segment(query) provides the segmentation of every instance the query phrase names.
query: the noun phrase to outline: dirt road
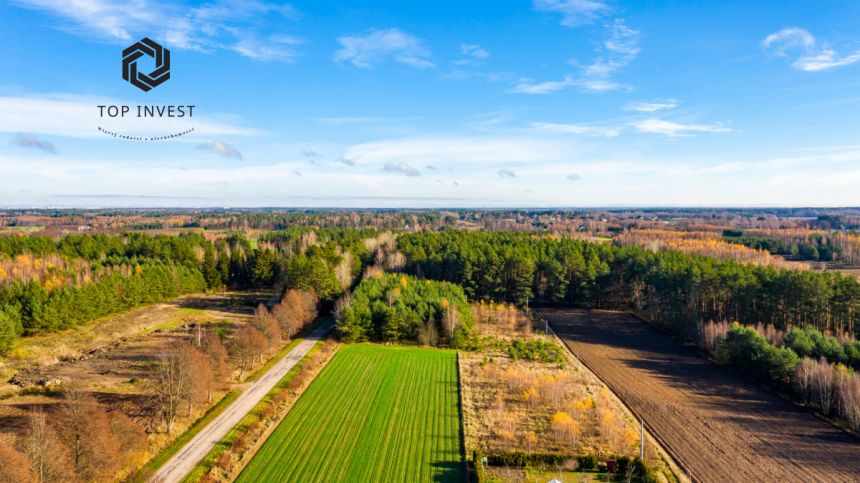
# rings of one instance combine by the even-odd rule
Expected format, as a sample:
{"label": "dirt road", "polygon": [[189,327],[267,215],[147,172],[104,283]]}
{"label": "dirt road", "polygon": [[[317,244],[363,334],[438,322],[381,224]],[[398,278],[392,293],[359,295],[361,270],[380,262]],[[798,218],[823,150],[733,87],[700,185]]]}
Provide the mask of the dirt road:
{"label": "dirt road", "polygon": [[860,439],[841,430],[689,350],[633,316],[621,313],[573,310],[546,310],[541,312],[575,355],[590,367],[629,406],[640,416],[695,481],[709,482],[820,481],[838,482],[860,481]]}
{"label": "dirt road", "polygon": [[324,337],[333,326],[333,320],[328,320],[321,324],[282,359],[260,378],[252,383],[229,407],[202,430],[156,472],[150,480],[151,482],[168,483],[180,482],[196,465],[298,362],[308,353],[315,343]]}

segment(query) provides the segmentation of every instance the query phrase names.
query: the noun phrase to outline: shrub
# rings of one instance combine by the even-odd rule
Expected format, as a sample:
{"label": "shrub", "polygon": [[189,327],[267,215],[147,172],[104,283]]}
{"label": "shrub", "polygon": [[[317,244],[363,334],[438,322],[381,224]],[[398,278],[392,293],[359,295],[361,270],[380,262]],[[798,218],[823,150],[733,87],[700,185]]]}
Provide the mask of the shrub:
{"label": "shrub", "polygon": [[579,468],[583,470],[596,470],[598,467],[598,460],[597,456],[593,455],[584,455],[577,458]]}

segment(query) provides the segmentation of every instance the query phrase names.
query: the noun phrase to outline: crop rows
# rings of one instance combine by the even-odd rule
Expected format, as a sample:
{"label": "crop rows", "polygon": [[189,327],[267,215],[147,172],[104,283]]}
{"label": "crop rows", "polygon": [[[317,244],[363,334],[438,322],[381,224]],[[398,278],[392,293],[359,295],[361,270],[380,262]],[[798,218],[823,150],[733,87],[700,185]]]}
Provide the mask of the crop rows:
{"label": "crop rows", "polygon": [[464,478],[458,398],[456,354],[449,351],[358,345],[343,347],[311,385],[236,481],[460,481]]}

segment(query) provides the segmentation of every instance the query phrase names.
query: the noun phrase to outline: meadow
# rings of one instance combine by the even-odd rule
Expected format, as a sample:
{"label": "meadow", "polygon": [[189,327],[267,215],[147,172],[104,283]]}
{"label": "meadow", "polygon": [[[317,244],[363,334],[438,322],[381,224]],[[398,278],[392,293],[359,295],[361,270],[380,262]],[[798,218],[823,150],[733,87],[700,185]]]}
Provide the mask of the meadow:
{"label": "meadow", "polygon": [[238,478],[237,482],[279,481],[463,481],[466,475],[463,456],[458,394],[456,353],[452,351],[368,345],[351,345],[341,349],[303,395]]}

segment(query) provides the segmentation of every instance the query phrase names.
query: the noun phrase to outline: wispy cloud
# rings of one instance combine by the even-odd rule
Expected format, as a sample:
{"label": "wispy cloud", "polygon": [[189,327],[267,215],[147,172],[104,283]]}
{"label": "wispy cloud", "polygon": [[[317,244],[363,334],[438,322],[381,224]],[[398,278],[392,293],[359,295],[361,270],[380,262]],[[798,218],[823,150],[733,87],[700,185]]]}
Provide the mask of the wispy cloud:
{"label": "wispy cloud", "polygon": [[293,61],[298,54],[296,47],[304,42],[300,39],[295,37],[284,35],[273,35],[264,40],[248,37],[241,39],[234,44],[231,49],[244,56],[261,62],[276,61],[284,61],[289,62]]}
{"label": "wispy cloud", "polygon": [[559,81],[548,81],[536,83],[531,79],[520,79],[519,83],[512,88],[512,92],[525,94],[536,95],[550,94],[559,91],[576,84],[578,82],[571,76],[567,76]]}
{"label": "wispy cloud", "polygon": [[640,101],[627,104],[624,109],[629,111],[644,112],[655,112],[661,110],[672,109],[676,107],[680,104],[678,100],[670,98],[666,99],[655,99],[647,101]]}
{"label": "wispy cloud", "polygon": [[515,172],[511,170],[503,169],[497,171],[498,176],[503,179],[508,178],[516,178],[517,176]]}
{"label": "wispy cloud", "polygon": [[607,26],[610,35],[603,43],[599,51],[600,55],[596,61],[584,67],[582,83],[583,88],[591,91],[600,92],[621,89],[625,86],[610,79],[619,70],[632,62],[640,52],[639,44],[640,32],[627,26],[623,19],[615,19],[615,21]]}
{"label": "wispy cloud", "polygon": [[460,52],[465,58],[457,60],[453,62],[456,65],[481,65],[490,55],[488,51],[487,51],[479,45],[475,44],[460,44]]}
{"label": "wispy cloud", "polygon": [[574,27],[591,23],[609,12],[610,10],[609,6],[602,1],[596,0],[534,0],[533,5],[536,10],[543,12],[561,13],[562,17],[561,24],[567,27]]}
{"label": "wispy cloud", "polygon": [[11,144],[18,146],[40,150],[40,151],[52,154],[56,154],[57,151],[55,147],[51,142],[40,140],[34,136],[29,134],[18,134],[12,139]]}
{"label": "wispy cloud", "polygon": [[355,166],[356,162],[352,160],[347,158],[342,157],[337,159],[336,158],[335,162],[341,164],[348,166]]}
{"label": "wispy cloud", "polygon": [[333,126],[354,125],[395,124],[400,124],[417,120],[417,117],[386,117],[364,116],[342,116],[340,117],[325,117],[315,119],[315,122],[322,125]]}
{"label": "wispy cloud", "polygon": [[579,124],[563,124],[555,123],[537,122],[531,124],[531,127],[536,130],[547,132],[565,134],[573,134],[598,137],[615,137],[619,135],[622,129],[619,127],[609,127]]}
{"label": "wispy cloud", "polygon": [[198,149],[206,150],[217,154],[223,157],[241,160],[243,159],[242,154],[237,150],[223,141],[216,140],[211,142],[198,145]]}
{"label": "wispy cloud", "polygon": [[282,29],[280,20],[297,17],[295,9],[288,5],[255,0],[236,2],[220,0],[194,7],[148,0],[88,0],[84,1],[50,0],[16,0],[13,2],[23,7],[47,12],[63,20],[58,28],[79,35],[108,41],[124,43],[145,35],[166,43],[169,47],[204,52],[231,50],[247,57],[262,61],[292,61],[296,54],[297,38],[281,35],[266,35],[264,31],[272,31],[275,25]]}
{"label": "wispy cloud", "polygon": [[391,60],[417,68],[431,68],[436,66],[429,60],[430,52],[418,38],[403,32],[396,28],[370,30],[363,35],[345,36],[337,38],[342,48],[336,52],[334,59],[338,62],[348,62],[356,67],[368,69],[378,64]]}
{"label": "wispy cloud", "polygon": [[439,137],[414,137],[376,141],[351,146],[345,151],[344,156],[366,165],[390,163],[409,163],[415,165],[431,164],[437,167],[449,165],[453,163],[460,165],[498,165],[502,163],[556,161],[570,154],[571,146],[561,140],[549,140],[524,137],[483,136],[467,137],[441,136]]}
{"label": "wispy cloud", "polygon": [[567,182],[568,181],[578,181],[581,179],[580,175],[576,174],[571,174],[566,177]]}
{"label": "wispy cloud", "polygon": [[[537,82],[529,78],[521,78],[511,91],[515,93],[536,95],[549,94],[575,86],[586,92],[604,92],[630,88],[612,78],[618,71],[632,62],[640,52],[639,44],[640,32],[627,26],[623,19],[616,19],[606,25],[607,37],[597,50],[598,56],[595,61],[582,67],[580,75],[566,75],[560,80]],[[576,65],[575,59],[569,62]]]}
{"label": "wispy cloud", "polygon": [[399,174],[411,177],[416,177],[420,176],[420,172],[416,169],[409,165],[404,163],[387,163],[383,166],[383,170],[390,173]]}
{"label": "wispy cloud", "polygon": [[825,42],[820,42],[808,31],[802,28],[790,27],[768,35],[762,42],[763,49],[770,54],[778,57],[793,58],[792,67],[797,70],[809,72],[823,71],[852,64],[860,61],[860,50],[844,56],[838,53]]}
{"label": "wispy cloud", "polygon": [[634,123],[633,126],[637,131],[647,133],[659,134],[671,137],[687,137],[691,136],[695,133],[728,133],[732,130],[720,124],[684,124],[658,119],[652,118]]}

